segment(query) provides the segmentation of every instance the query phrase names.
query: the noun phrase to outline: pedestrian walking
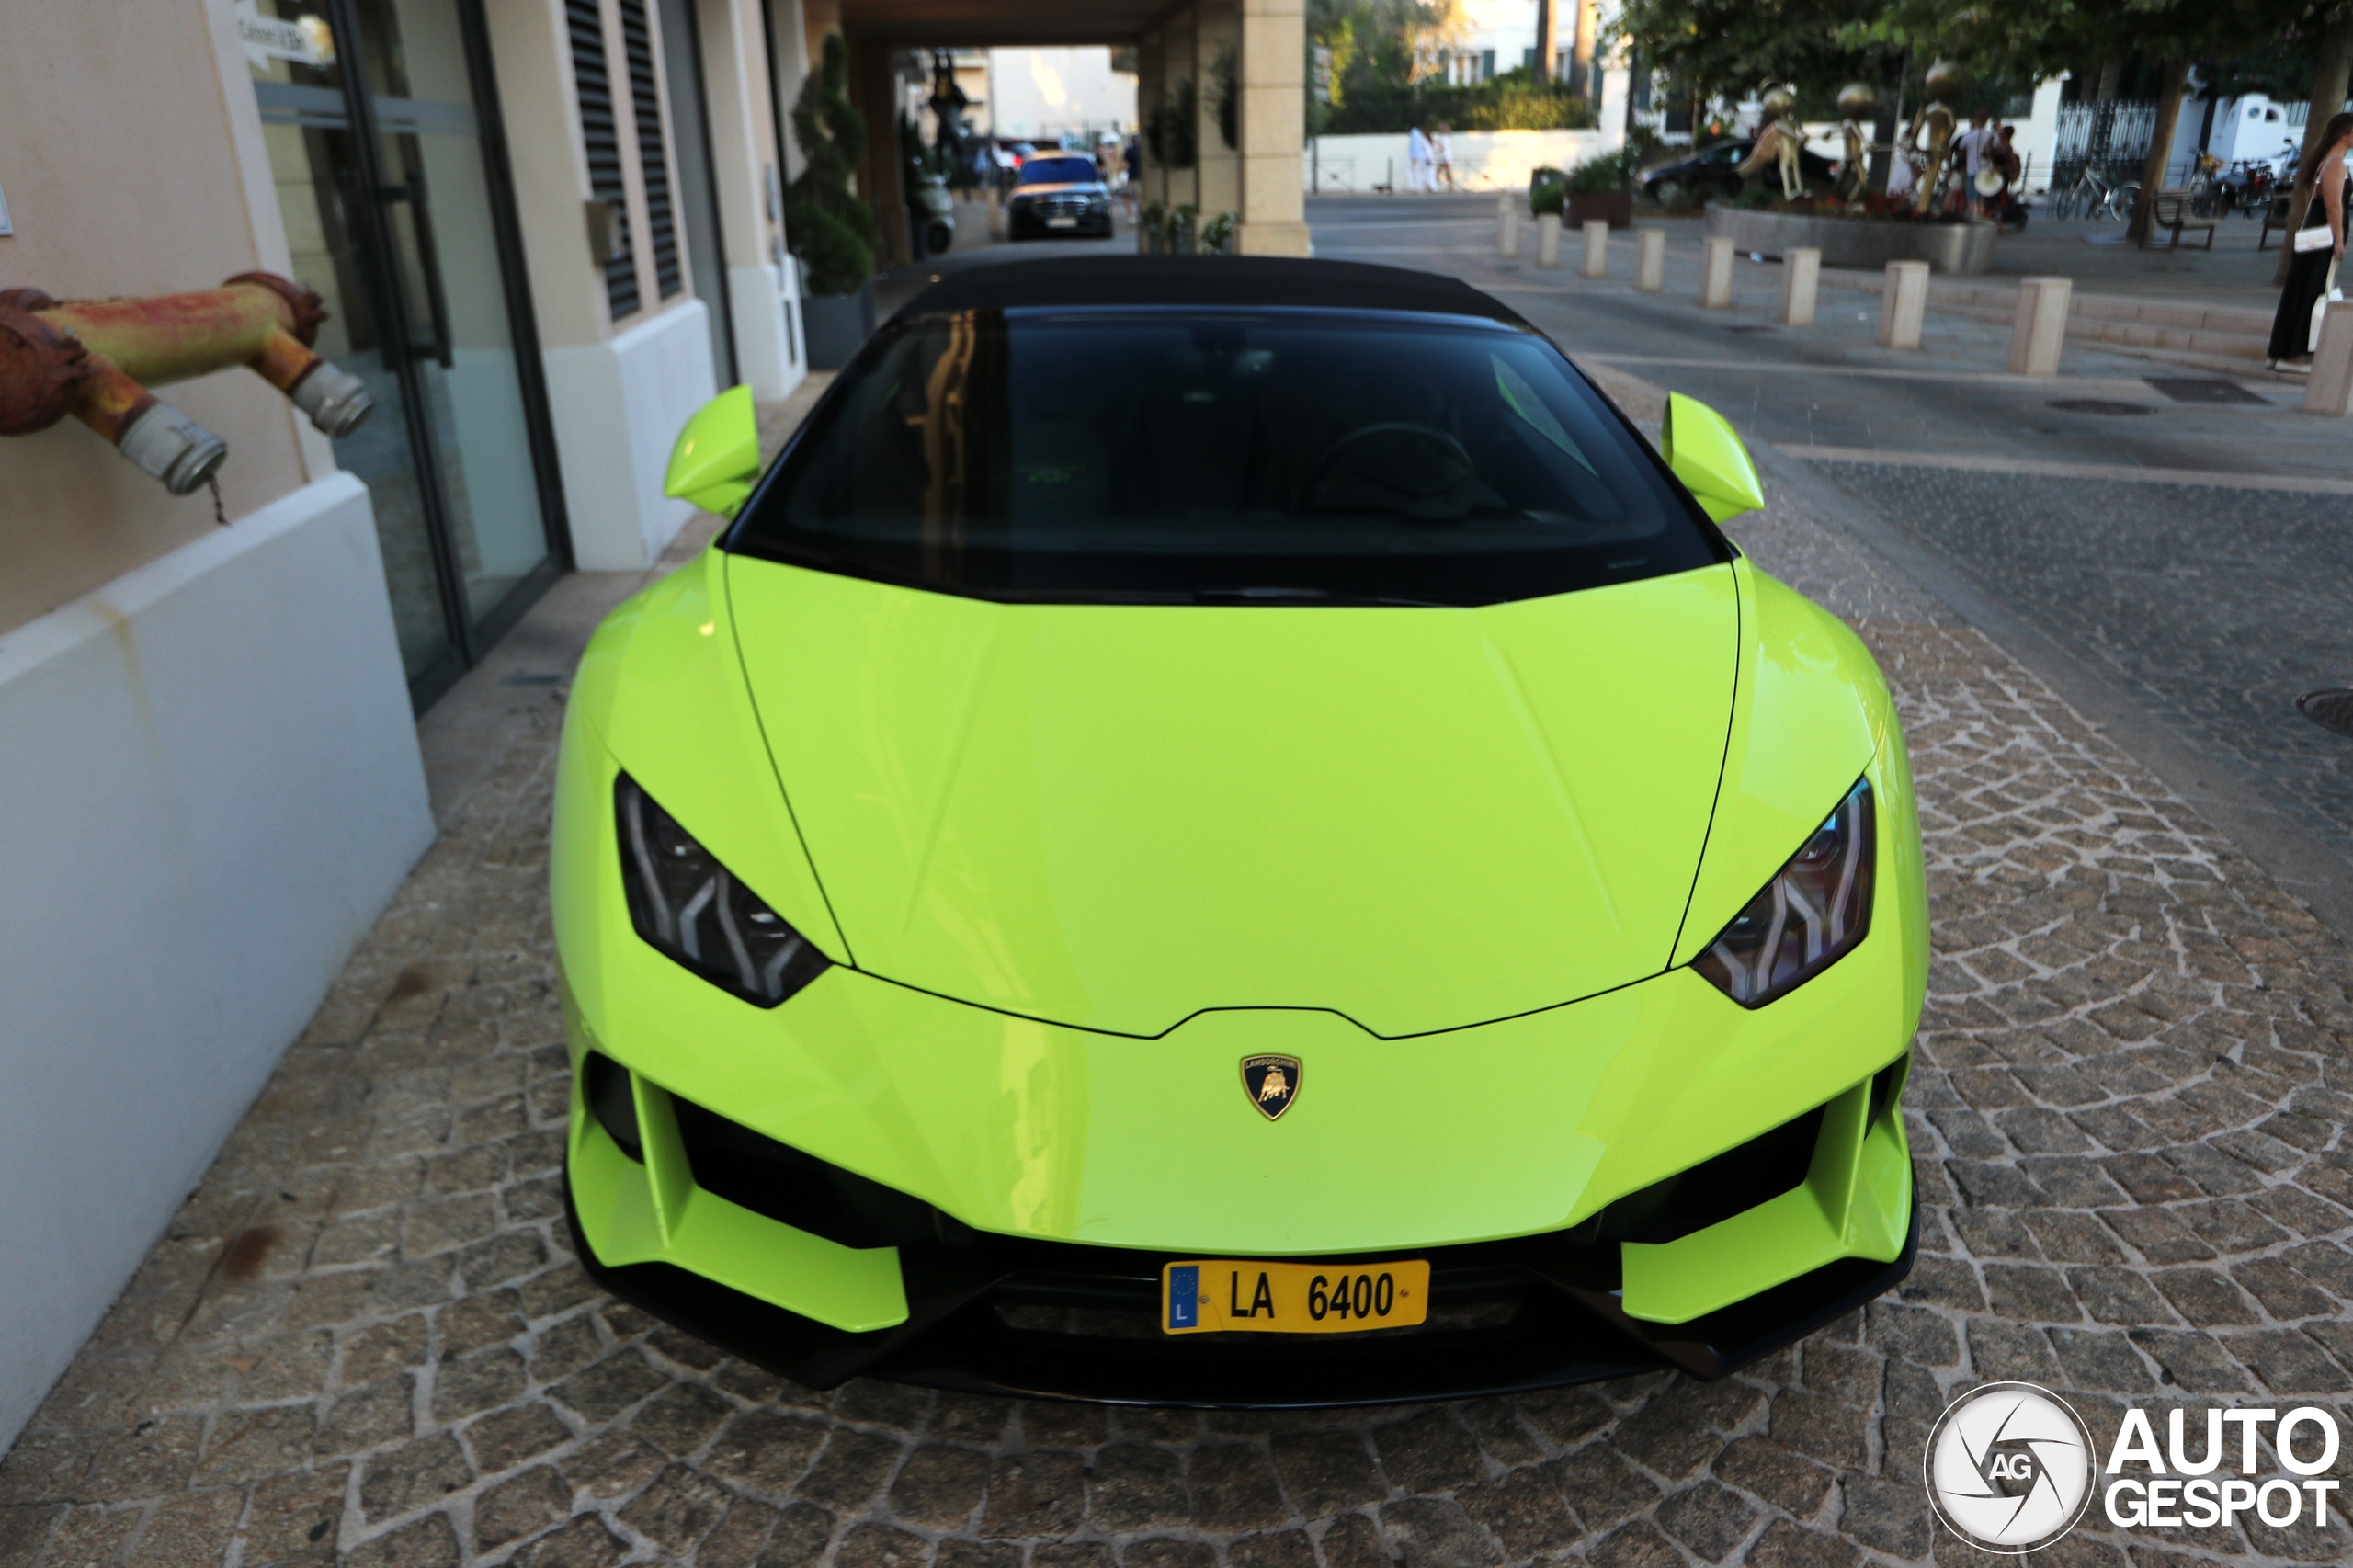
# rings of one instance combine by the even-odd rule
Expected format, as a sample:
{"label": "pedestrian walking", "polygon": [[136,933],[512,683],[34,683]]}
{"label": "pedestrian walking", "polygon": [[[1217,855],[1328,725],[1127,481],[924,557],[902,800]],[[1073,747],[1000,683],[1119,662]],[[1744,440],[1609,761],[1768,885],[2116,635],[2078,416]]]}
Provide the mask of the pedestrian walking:
{"label": "pedestrian walking", "polygon": [[1984,202],[1976,189],[1976,177],[1987,165],[1988,155],[1996,142],[1996,135],[1989,126],[1989,115],[1979,113],[1972,117],[1970,128],[1955,139],[1954,149],[1960,155],[1961,179],[1960,183],[1970,216],[1983,216]]}
{"label": "pedestrian walking", "polygon": [[2315,308],[2336,285],[2338,265],[2346,251],[2347,156],[2353,144],[2353,111],[2331,119],[2296,185],[2312,192],[2303,227],[2293,237],[2294,253],[2276,315],[2268,347],[2268,361],[2274,369],[2309,369],[2315,340]]}
{"label": "pedestrian walking", "polygon": [[1435,126],[1430,140],[1433,168],[1432,189],[1436,189],[1441,182],[1448,191],[1455,190],[1455,177],[1451,164],[1450,125],[1442,121]]}
{"label": "pedestrian walking", "polygon": [[1434,189],[1431,144],[1422,129],[1416,124],[1409,128],[1407,149],[1409,190],[1418,193]]}

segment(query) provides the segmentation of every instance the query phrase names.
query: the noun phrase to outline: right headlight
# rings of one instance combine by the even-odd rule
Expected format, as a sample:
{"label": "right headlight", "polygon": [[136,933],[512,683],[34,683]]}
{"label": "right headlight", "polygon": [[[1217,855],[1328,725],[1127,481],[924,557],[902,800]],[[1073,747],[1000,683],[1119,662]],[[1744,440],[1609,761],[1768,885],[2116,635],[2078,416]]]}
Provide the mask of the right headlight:
{"label": "right headlight", "polygon": [[1859,782],[1791,858],[1691,964],[1694,969],[1741,1006],[1755,1008],[1784,995],[1849,951],[1867,933],[1870,915],[1875,846],[1872,793],[1867,778]]}
{"label": "right headlight", "polygon": [[830,961],[737,879],[624,773],[616,779],[615,792],[622,875],[632,925],[648,944],[702,978],[758,1006],[775,1006],[830,968]]}

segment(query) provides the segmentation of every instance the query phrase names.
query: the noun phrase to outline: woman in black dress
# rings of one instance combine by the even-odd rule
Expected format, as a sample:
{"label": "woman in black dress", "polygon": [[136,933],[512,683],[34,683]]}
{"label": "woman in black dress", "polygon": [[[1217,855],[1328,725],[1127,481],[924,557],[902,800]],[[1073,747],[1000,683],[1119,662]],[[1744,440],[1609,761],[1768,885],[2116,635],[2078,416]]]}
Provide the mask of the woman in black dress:
{"label": "woman in black dress", "polygon": [[2336,114],[2326,125],[2310,160],[2317,165],[2301,171],[2298,187],[2312,188],[2315,200],[2307,207],[2303,221],[2307,229],[2325,224],[2331,231],[2332,244],[2294,254],[2269,340],[2268,359],[2273,368],[2309,368],[2311,358],[2311,318],[2314,305],[2329,289],[2331,277],[2345,253],[2348,147],[2353,149],[2353,112]]}

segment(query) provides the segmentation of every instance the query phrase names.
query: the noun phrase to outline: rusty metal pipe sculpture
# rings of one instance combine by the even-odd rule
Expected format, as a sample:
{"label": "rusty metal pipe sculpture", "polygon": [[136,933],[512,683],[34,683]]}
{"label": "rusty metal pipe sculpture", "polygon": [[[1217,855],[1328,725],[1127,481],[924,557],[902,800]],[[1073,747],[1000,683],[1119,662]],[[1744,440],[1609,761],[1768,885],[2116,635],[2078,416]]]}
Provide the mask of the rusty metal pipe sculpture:
{"label": "rusty metal pipe sculpture", "polygon": [[349,434],[369,412],[372,401],[359,379],[318,357],[311,347],[326,312],[317,293],[268,273],[246,273],[214,290],[141,299],[59,301],[34,288],[0,290],[0,436],[31,434],[74,414],[176,495],[186,495],[208,482],[226,456],[226,443],[146,389],[244,364],[280,390],[330,437]]}

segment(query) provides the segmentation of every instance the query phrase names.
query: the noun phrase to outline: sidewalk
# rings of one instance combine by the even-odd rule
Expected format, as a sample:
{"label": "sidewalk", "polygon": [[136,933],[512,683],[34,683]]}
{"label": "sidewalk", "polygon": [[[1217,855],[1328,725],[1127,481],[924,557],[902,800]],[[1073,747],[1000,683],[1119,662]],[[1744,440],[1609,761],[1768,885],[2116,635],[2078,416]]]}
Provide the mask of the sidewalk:
{"label": "sidewalk", "polygon": [[[809,1394],[602,1297],[569,1258],[557,1183],[568,1086],[545,905],[545,826],[561,685],[506,685],[566,670],[589,606],[548,607],[528,662],[477,670],[431,738],[443,833],[142,1271],[0,1466],[0,1563],[16,1564],[679,1564],[721,1568],[1483,1568],[1510,1562],[1835,1564],[1949,1562],[1918,1491],[1923,1439],[1948,1398],[1982,1381],[2027,1378],[2059,1391],[2107,1432],[2124,1401],[2348,1405],[2353,1092],[2353,954],[2037,678],[1842,524],[1818,486],[1772,472],[1767,509],[1733,528],[1756,561],[1852,621],[1886,669],[1906,724],[1924,812],[1937,949],[1908,1108],[1924,1206],[1921,1260],[1904,1290],[1730,1381],[1706,1385],[1663,1375],[1516,1399],[1322,1415],[1170,1413],[976,1400],[863,1381]],[[2251,1521],[2169,1542],[2165,1562],[2279,1562],[2353,1559],[2346,1527],[2280,1532]],[[2151,1563],[2151,1548],[2092,1518],[2070,1539],[2070,1562]]]}

